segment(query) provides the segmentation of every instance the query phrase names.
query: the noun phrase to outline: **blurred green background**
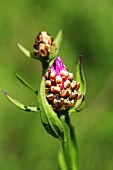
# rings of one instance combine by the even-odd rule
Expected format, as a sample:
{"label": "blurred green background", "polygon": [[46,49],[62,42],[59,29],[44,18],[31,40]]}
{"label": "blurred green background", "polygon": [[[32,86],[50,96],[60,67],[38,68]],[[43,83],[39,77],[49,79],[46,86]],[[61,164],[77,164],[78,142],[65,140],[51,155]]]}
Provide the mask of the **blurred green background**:
{"label": "blurred green background", "polygon": [[[11,1],[5,0],[0,2],[0,87],[11,94],[11,95],[27,105],[37,105],[37,97],[17,81],[13,73],[17,73],[21,76],[34,87],[38,89],[41,76],[41,66],[39,62],[35,60],[26,58],[18,48],[15,42],[18,41],[31,51],[33,51],[34,40],[39,32],[44,30],[49,32],[54,38],[60,29],[63,29],[63,34],[64,36],[59,55],[61,56],[65,64],[69,69],[70,72],[74,72],[76,60],[80,52],[83,51],[83,63],[87,84],[87,94],[86,105],[82,112],[73,114],[71,116],[72,122],[76,130],[76,134],[78,139],[80,163],[80,170],[113,170],[113,86],[113,7],[113,1],[109,0],[80,0],[70,0],[69,2],[64,0],[57,1],[47,0],[49,1],[39,0],[27,0]],[[35,113],[28,113],[20,110],[12,105],[1,93],[0,96],[0,170],[46,170],[57,170],[58,168],[57,155],[59,147],[59,142],[46,133],[41,124],[40,115]]]}

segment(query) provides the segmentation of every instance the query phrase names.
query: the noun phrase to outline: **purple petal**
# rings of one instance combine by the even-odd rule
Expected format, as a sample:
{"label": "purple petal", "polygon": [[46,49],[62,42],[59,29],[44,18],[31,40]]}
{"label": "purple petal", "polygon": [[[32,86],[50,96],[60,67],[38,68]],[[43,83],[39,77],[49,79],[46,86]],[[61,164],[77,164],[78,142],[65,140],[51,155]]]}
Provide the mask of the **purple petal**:
{"label": "purple petal", "polygon": [[51,67],[51,69],[55,71],[56,73],[56,75],[60,75],[60,73],[64,68],[65,70],[65,67],[61,59],[59,58],[61,57],[57,57],[54,61],[54,62]]}

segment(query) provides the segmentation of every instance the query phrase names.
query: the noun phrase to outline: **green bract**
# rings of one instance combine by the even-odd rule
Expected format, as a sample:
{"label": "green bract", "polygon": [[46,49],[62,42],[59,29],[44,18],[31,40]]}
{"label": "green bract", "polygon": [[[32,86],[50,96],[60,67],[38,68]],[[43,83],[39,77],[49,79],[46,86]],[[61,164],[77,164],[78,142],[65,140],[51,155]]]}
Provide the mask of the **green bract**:
{"label": "green bract", "polygon": [[83,109],[81,108],[83,108],[85,104],[85,100],[86,88],[86,83],[83,70],[82,65],[82,54],[80,54],[77,62],[76,65],[75,77],[76,81],[80,82],[80,90],[83,94],[82,98],[76,102],[75,106],[71,109],[69,111],[70,113],[75,111],[79,111]]}

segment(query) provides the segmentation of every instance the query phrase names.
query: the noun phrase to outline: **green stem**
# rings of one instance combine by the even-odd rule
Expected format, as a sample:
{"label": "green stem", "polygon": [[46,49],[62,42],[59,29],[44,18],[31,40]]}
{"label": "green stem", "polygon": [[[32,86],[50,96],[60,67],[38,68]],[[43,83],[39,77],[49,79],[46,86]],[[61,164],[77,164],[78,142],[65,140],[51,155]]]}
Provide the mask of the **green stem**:
{"label": "green stem", "polygon": [[49,65],[49,58],[47,57],[46,59],[42,59],[41,62],[42,62],[42,66],[43,72],[42,73],[44,76],[46,72]]}
{"label": "green stem", "polygon": [[60,118],[65,130],[65,135],[66,139],[64,143],[63,141],[61,144],[62,148],[62,153],[59,153],[63,155],[62,156],[60,155],[59,161],[61,170],[64,170],[66,167],[66,170],[78,170],[78,150],[76,142],[76,140],[74,132],[74,128],[72,126],[70,122],[69,116],[67,113],[66,115],[62,115],[61,118]]}

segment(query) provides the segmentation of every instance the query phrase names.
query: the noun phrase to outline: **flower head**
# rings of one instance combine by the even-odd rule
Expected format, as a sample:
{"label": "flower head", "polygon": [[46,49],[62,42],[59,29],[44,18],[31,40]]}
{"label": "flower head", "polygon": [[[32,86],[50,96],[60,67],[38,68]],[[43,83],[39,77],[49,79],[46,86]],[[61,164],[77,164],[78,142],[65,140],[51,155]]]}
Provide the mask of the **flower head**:
{"label": "flower head", "polygon": [[46,97],[48,101],[48,103],[52,106],[53,110],[57,110],[55,111],[61,110],[65,110],[69,109],[75,105],[76,101],[80,99],[82,97],[82,93],[80,92],[79,91],[80,83],[73,80],[73,74],[69,72],[68,71],[68,70],[60,58],[61,57],[57,57],[54,61],[54,62],[51,67],[50,67],[45,75],[46,83]]}
{"label": "flower head", "polygon": [[34,55],[37,56],[44,58],[48,56],[50,52],[50,49],[52,45],[55,46],[54,40],[53,40],[52,36],[47,33],[48,32],[43,31],[38,34],[34,44]]}

